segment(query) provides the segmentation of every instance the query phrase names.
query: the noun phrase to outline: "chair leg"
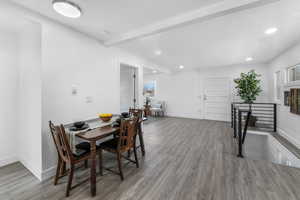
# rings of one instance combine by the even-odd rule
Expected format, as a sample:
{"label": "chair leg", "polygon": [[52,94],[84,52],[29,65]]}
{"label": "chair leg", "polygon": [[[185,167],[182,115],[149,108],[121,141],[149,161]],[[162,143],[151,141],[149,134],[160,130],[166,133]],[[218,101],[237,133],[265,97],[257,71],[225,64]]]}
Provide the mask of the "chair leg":
{"label": "chair leg", "polygon": [[144,142],[142,129],[141,124],[138,130],[138,134],[141,148],[142,154],[142,156],[145,156],[145,147]]}
{"label": "chair leg", "polygon": [[117,156],[118,164],[120,175],[121,180],[122,180],[123,182],[124,178],[122,170],[121,157],[121,155],[118,151]]}
{"label": "chair leg", "polygon": [[56,174],[54,180],[54,185],[57,185],[58,180],[61,172],[61,168],[62,162],[61,158],[59,156],[58,160]]}
{"label": "chair leg", "polygon": [[139,164],[138,160],[137,155],[136,145],[134,145],[134,155],[137,169],[138,167],[139,169]]}
{"label": "chair leg", "polygon": [[70,191],[72,186],[72,182],[74,173],[74,164],[71,164],[70,169],[69,177],[67,186],[66,197],[69,197]]}
{"label": "chair leg", "polygon": [[128,158],[132,157],[131,156],[131,151],[129,150],[128,149],[127,154]]}
{"label": "chair leg", "polygon": [[102,149],[100,149],[99,154],[99,171],[101,176],[103,176],[103,164],[102,161],[103,163],[102,158],[103,160],[102,155]]}
{"label": "chair leg", "polygon": [[67,171],[66,162],[62,161],[61,164],[60,168],[61,167],[60,171],[61,175],[64,175],[66,172]]}
{"label": "chair leg", "polygon": [[85,160],[84,163],[85,168],[87,169],[88,167],[88,160]]}

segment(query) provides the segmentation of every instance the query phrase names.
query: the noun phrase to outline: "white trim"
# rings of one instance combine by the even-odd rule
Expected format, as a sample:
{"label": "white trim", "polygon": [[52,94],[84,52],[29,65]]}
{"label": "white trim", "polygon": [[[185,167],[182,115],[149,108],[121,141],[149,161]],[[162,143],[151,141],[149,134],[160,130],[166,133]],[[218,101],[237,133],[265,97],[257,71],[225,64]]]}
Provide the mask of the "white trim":
{"label": "white trim", "polygon": [[31,165],[26,161],[22,160],[19,161],[25,166],[23,167],[25,167],[38,179],[40,180],[38,181],[42,181],[42,176],[40,175],[42,175],[41,171],[37,169]]}
{"label": "white trim", "polygon": [[277,133],[286,139],[298,148],[300,149],[300,143],[297,141],[298,140],[292,137],[283,130],[279,128],[277,128]]}
{"label": "white trim", "polygon": [[45,170],[43,170],[41,178],[43,182],[44,181],[54,176],[56,172],[56,166],[53,166]]}
{"label": "white trim", "polygon": [[2,167],[13,163],[18,161],[18,158],[15,156],[11,156],[9,157],[1,158],[0,161],[0,167]]}
{"label": "white trim", "polygon": [[171,117],[185,118],[190,119],[202,119],[200,113],[167,113],[166,116]]}
{"label": "white trim", "polygon": [[156,23],[151,24],[140,28],[135,30],[130,31],[112,38],[104,42],[105,45],[110,46],[118,44],[126,41],[131,40],[150,35],[165,31],[195,22],[200,20],[205,21],[218,17],[249,9],[256,7],[262,6],[267,4],[279,1],[280,0],[225,0],[199,9],[175,16],[169,18]]}

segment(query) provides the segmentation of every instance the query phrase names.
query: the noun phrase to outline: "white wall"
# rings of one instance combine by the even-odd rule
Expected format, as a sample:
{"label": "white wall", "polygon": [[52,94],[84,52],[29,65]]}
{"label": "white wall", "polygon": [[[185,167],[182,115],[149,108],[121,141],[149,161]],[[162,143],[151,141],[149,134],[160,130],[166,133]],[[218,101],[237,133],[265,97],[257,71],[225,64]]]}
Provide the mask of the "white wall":
{"label": "white wall", "polygon": [[[204,78],[211,77],[228,77],[233,80],[235,78],[239,77],[241,72],[247,72],[253,69],[257,72],[262,75],[261,80],[262,87],[263,91],[259,98],[258,96],[257,102],[266,102],[270,100],[269,95],[270,97],[269,90],[268,69],[267,65],[262,64],[250,65],[244,65],[240,65],[230,66],[207,69],[203,69],[195,71],[182,71],[182,72],[167,74],[169,73],[163,73],[155,75],[146,75],[144,78],[145,82],[152,80],[155,80],[157,89],[156,96],[155,98],[166,101],[167,107],[167,115],[172,116],[191,118],[203,118],[203,82]],[[232,87],[234,87],[234,84],[232,80]]]}
{"label": "white wall", "polygon": [[[300,147],[300,137],[299,133],[300,115],[297,115],[290,113],[290,107],[287,107],[283,105],[283,97],[278,104],[278,132],[288,139],[290,141],[295,144],[299,149]],[[293,66],[299,63],[300,63],[300,43],[299,43],[294,46],[286,51],[282,54],[276,58],[269,64],[270,68],[270,80],[272,99],[274,100],[275,99],[274,78],[274,73],[278,71],[280,71],[284,72],[287,67]],[[300,84],[293,87],[300,88]],[[286,88],[287,91],[290,88]]]}
{"label": "white wall", "polygon": [[20,32],[19,55],[19,100],[19,109],[18,114],[19,118],[18,129],[18,134],[16,138],[18,142],[18,156],[21,163],[25,166],[37,177],[41,180],[42,164],[42,148],[41,143],[42,139],[41,132],[42,103],[41,98],[41,36],[41,27],[37,24],[27,22],[24,26],[22,32]]}
{"label": "white wall", "polygon": [[17,133],[18,107],[18,101],[17,103],[18,95],[18,58],[19,54],[18,47],[18,36],[16,33],[8,32],[0,30],[0,91],[0,152],[0,167],[7,164],[17,161],[17,147],[16,140]]}

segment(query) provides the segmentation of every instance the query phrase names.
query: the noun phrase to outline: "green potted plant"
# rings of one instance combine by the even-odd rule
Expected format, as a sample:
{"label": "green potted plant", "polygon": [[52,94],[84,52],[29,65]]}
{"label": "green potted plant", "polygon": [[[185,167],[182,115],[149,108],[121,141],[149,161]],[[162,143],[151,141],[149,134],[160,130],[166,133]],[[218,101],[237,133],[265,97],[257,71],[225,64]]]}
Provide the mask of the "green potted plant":
{"label": "green potted plant", "polygon": [[[234,79],[234,82],[237,84],[235,88],[237,89],[237,93],[244,102],[245,103],[249,104],[249,110],[252,111],[252,105],[254,101],[255,101],[257,97],[262,91],[260,84],[261,80],[258,78],[262,75],[256,73],[254,70],[252,70],[246,73],[242,73],[240,74],[240,78]],[[257,119],[256,117],[251,115],[249,121],[249,126],[255,126]]]}

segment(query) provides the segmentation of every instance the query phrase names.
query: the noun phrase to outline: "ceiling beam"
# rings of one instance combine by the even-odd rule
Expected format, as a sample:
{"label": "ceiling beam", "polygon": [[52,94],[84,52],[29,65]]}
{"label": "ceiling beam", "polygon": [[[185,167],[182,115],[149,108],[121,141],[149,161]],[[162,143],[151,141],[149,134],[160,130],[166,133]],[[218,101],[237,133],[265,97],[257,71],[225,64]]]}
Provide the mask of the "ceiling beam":
{"label": "ceiling beam", "polygon": [[111,46],[131,40],[139,38],[166,31],[175,28],[197,22],[209,20],[217,17],[227,15],[236,12],[248,9],[265,5],[271,3],[276,2],[281,0],[225,0],[218,3],[213,4],[199,9],[182,14],[163,20],[159,22],[148,25],[135,30],[130,31],[126,33],[118,35],[104,42],[105,46]]}

